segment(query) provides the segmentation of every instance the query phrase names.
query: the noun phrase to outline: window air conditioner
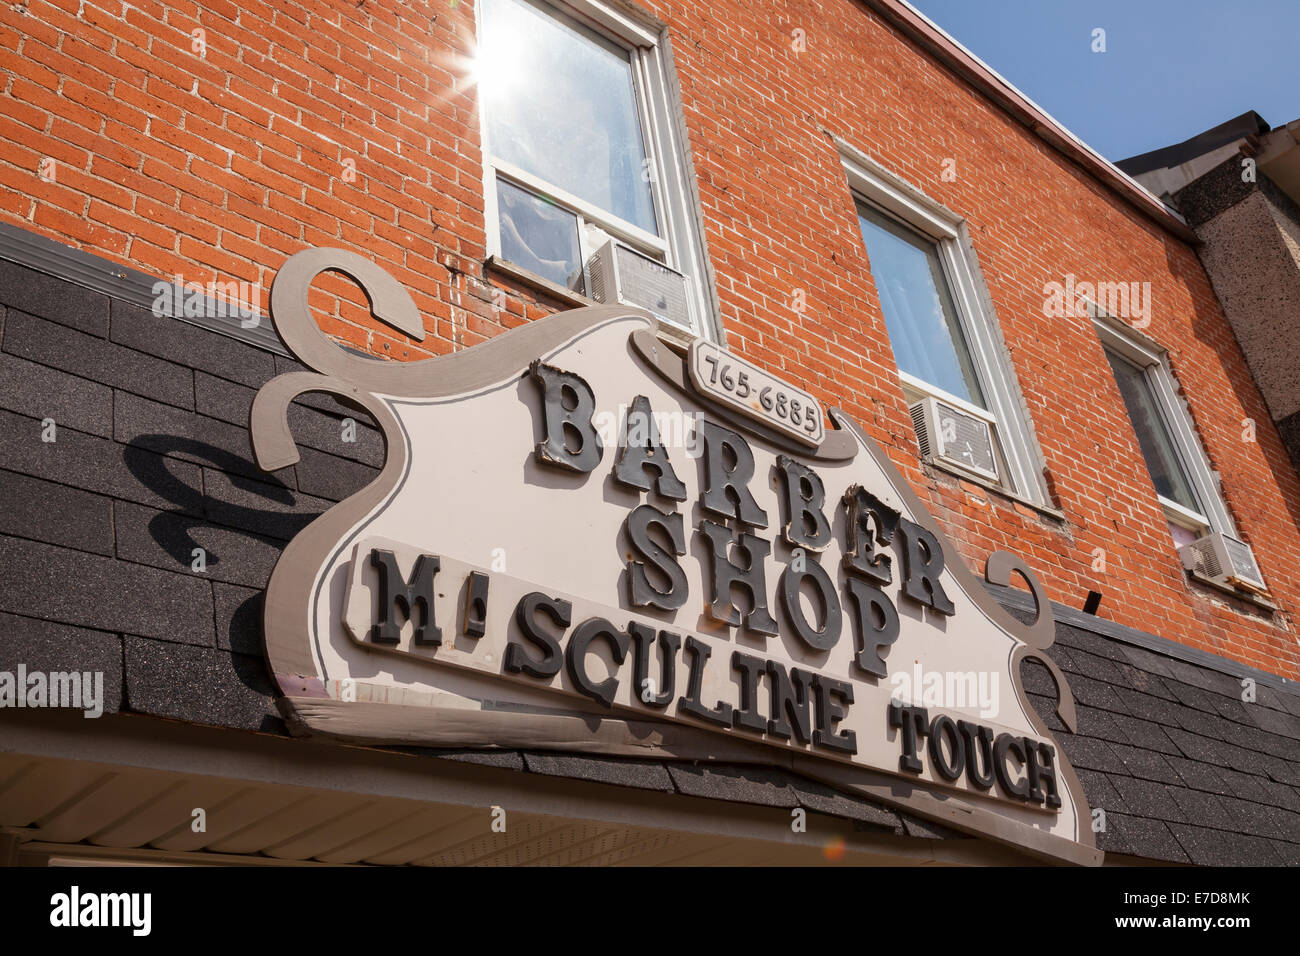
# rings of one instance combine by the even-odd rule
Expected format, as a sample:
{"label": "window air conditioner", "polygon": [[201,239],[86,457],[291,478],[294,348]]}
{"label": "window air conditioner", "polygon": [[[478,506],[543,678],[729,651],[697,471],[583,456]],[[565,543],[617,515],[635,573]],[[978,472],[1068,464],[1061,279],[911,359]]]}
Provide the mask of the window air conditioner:
{"label": "window air conditioner", "polygon": [[625,304],[639,307],[651,312],[659,319],[688,330],[692,329],[686,276],[614,240],[609,240],[588,261],[591,298],[603,304]]}
{"label": "window air conditioner", "polygon": [[1226,534],[1210,533],[1189,544],[1182,546],[1179,550],[1185,568],[1198,573],[1218,583],[1230,584],[1261,592],[1265,591],[1266,587],[1251,548],[1243,542]]}
{"label": "window air conditioner", "polygon": [[997,458],[992,431],[988,422],[976,416],[958,409],[935,397],[927,397],[909,407],[923,458],[941,460],[962,469],[995,481],[999,479]]}

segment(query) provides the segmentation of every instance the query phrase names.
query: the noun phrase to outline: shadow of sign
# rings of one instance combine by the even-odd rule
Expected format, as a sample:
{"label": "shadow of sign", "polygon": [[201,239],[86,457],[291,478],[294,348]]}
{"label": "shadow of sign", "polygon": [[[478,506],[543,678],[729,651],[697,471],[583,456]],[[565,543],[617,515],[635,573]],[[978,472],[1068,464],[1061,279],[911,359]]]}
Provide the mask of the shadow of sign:
{"label": "shadow of sign", "polygon": [[[240,559],[229,553],[232,535],[248,538],[249,545],[276,559],[286,542],[316,517],[315,513],[292,513],[301,496],[277,478],[261,472],[253,461],[207,442],[179,436],[154,433],[139,436],[123,448],[123,460],[129,471],[142,485],[174,507],[156,512],[148,521],[147,532],[152,541],[182,568],[190,568],[194,549],[202,548],[207,572],[223,569],[223,562]],[[265,581],[244,580],[239,585],[257,588],[256,593],[219,616],[227,633],[218,635],[221,645],[230,651],[235,678],[259,695],[278,696],[262,655],[262,612]],[[239,500],[231,500],[231,494],[215,497],[194,484],[193,474],[201,485],[204,473],[185,468],[183,478],[168,463],[182,461],[222,473],[224,489],[238,493]],[[283,732],[278,718],[266,716],[261,729],[268,732]],[[233,575],[225,574],[214,579],[228,584]],[[263,561],[267,577],[275,561]],[[198,540],[203,528],[214,531]],[[239,593],[232,584],[227,594]]]}
{"label": "shadow of sign", "polygon": [[[259,470],[252,461],[208,443],[184,437],[149,433],[138,437],[124,448],[124,461],[130,471],[144,486],[177,507],[159,514],[150,520],[149,529],[152,539],[180,564],[189,566],[193,549],[204,547],[208,567],[218,567],[223,557],[196,540],[192,532],[197,528],[211,527],[261,540],[272,538],[287,541],[315,518],[316,514],[293,514],[277,508],[258,508],[243,502],[215,499],[179,477],[165,466],[168,458],[186,460],[215,468],[228,478],[233,488],[271,504],[292,507],[297,500],[296,492],[270,474],[260,481],[247,476]],[[215,521],[209,516],[215,506],[219,507],[223,521]]]}

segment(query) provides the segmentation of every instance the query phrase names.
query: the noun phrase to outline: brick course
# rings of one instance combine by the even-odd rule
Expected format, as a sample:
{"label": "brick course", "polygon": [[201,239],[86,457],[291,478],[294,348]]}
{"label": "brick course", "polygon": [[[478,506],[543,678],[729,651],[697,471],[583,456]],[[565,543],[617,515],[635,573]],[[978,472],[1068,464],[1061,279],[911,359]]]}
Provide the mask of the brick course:
{"label": "brick course", "polygon": [[[1145,218],[862,6],[845,0],[733,3],[647,3],[669,27],[709,251],[729,347],[853,414],[904,471],[974,566],[999,547],[1023,553],[1056,600],[1078,607],[1089,588],[1104,593],[1100,615],[1277,673],[1300,678],[1294,611],[1300,601],[1300,484],[1192,247]],[[419,344],[371,321],[361,292],[338,276],[323,276],[312,298],[326,332],[376,355],[409,360],[462,348],[562,307],[485,270],[482,164],[475,90],[466,73],[474,39],[473,3],[228,2],[33,0],[0,8],[0,46],[7,65],[0,122],[0,220],[162,277],[258,282],[265,293],[284,258],[310,244],[347,247],[374,259],[411,290],[430,334]],[[1045,460],[1061,522],[919,464],[877,297],[832,135],[837,134],[965,218]],[[1234,519],[1256,553],[1281,612],[1270,616],[1187,582],[1181,569],[1100,344],[1086,319],[1044,319],[1042,286],[1069,274],[1085,280],[1150,282],[1154,307],[1149,334],[1166,347]],[[148,333],[149,316],[113,324],[112,347],[104,345],[106,306],[44,305],[37,289],[31,302],[12,299],[6,364],[56,384],[93,350],[115,374],[95,378],[118,390],[117,441],[135,418],[167,420],[211,395],[202,368],[228,384],[257,385],[271,366],[223,371],[220,342],[191,356],[187,328]],[[88,449],[105,440],[103,416],[85,408],[75,441]],[[199,408],[209,440],[225,448],[224,415]],[[186,458],[183,449],[150,449],[146,440],[136,454]],[[328,496],[321,473],[298,488]],[[493,287],[507,289],[503,309],[493,309]],[[802,316],[791,308],[798,289],[808,304]],[[1255,422],[1256,441],[1242,441],[1247,418]],[[1105,571],[1093,571],[1096,548],[1105,551]],[[945,160],[955,160],[955,180],[942,179]],[[78,485],[76,467],[55,480]]]}

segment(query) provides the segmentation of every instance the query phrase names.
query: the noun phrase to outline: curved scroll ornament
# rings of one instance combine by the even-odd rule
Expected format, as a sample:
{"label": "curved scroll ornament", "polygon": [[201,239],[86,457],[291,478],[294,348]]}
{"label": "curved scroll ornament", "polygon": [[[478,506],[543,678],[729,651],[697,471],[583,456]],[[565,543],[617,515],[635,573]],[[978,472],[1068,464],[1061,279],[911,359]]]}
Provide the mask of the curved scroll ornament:
{"label": "curved scroll ornament", "polygon": [[1027,645],[1019,651],[1015,659],[1016,667],[1024,660],[1033,659],[1049,670],[1057,689],[1057,714],[1072,733],[1077,733],[1077,719],[1073,696],[1067,681],[1056,663],[1045,653],[1055,640],[1055,624],[1050,602],[1037,576],[1020,557],[1010,552],[998,551],[989,555],[986,564],[985,578],[991,583],[1005,587],[1011,586],[1011,574],[1018,573],[1028,586],[1035,603],[1035,618],[1028,626],[1022,625],[1022,634]]}
{"label": "curved scroll ornament", "polygon": [[419,341],[425,335],[419,312],[407,291],[381,267],[348,250],[314,247],[295,254],[286,261],[273,280],[269,310],[277,332],[294,357],[316,372],[287,372],[262,385],[251,406],[249,425],[255,459],[263,470],[272,471],[295,464],[300,457],[288,425],[288,405],[300,395],[312,392],[331,394],[350,407],[372,415],[384,442],[385,458],[380,474],[368,485],[318,518],[287,545],[269,581],[263,621],[266,655],[282,691],[324,696],[325,690],[312,658],[313,635],[305,613],[312,601],[313,581],[300,569],[315,566],[338,544],[339,531],[373,511],[393,491],[410,460],[411,449],[388,397],[433,398],[452,395],[497,377],[520,356],[536,354],[603,319],[638,312],[624,307],[598,307],[574,310],[515,330],[465,352],[402,363],[367,358],[348,352],[324,335],[312,316],[308,299],[311,283],[324,272],[335,271],[351,277],[365,292],[375,318]]}
{"label": "curved scroll ornament", "polygon": [[[1036,599],[1036,619],[1026,626],[995,601],[885,454],[845,412],[835,408],[819,448],[801,448],[696,389],[680,354],[657,337],[658,322],[643,310],[616,305],[575,309],[518,327],[464,351],[407,363],[374,360],[345,350],[318,328],[307,305],[310,286],[324,271],[342,272],[363,288],[376,319],[418,341],[425,337],[420,314],[407,290],[375,264],[344,250],[311,248],[288,259],[271,285],[271,317],[286,346],[309,370],[282,374],[263,385],[250,408],[250,431],[255,460],[268,471],[300,460],[287,419],[289,405],[303,393],[326,393],[375,420],[386,448],[381,471],[368,485],[316,518],[287,545],[268,582],[263,624],[266,656],[291,730],[364,743],[446,747],[529,747],[578,753],[776,765],[1047,858],[1098,863],[1083,787],[1020,683],[1019,663],[1033,656],[1053,673],[1062,721],[1075,727],[1074,703],[1065,677],[1045,653],[1054,636],[1051,607],[1036,576],[1019,558],[1003,551],[990,556],[984,577],[1001,585],[1019,573]],[[685,590],[679,603],[647,612],[627,584],[632,512],[667,528],[701,513],[708,457],[667,441],[652,457],[676,470],[676,498],[646,498],[619,473],[623,451],[607,441],[569,471],[539,452],[554,413],[569,427],[579,382],[591,409],[647,407],[726,441],[747,450],[749,488],[771,519],[756,558],[783,624],[759,642],[738,640],[739,628],[715,620],[702,527],[697,550],[675,549]],[[912,666],[997,675],[1014,687],[984,728],[1024,753],[1055,754],[1061,800],[1038,802],[939,771],[940,761],[914,773],[900,763],[900,736],[889,730],[890,681],[874,661],[887,659],[889,672]],[[819,724],[816,739],[774,734],[756,710],[746,721],[721,721],[724,694],[738,692],[726,669],[734,654],[766,656],[767,671],[842,689],[842,715],[824,690],[813,721],[843,719],[843,732]],[[791,570],[789,509],[820,495],[829,542],[801,557],[815,564],[844,629],[819,641],[810,621],[793,622],[800,587],[779,584]],[[645,667],[630,649],[622,683],[596,695],[577,645],[607,644],[619,658],[620,635],[656,636],[678,657],[675,689],[650,704],[628,689]],[[854,565],[844,511],[852,491],[877,506],[875,537],[899,559],[868,587]],[[508,665],[510,647],[537,625],[521,608],[535,608],[538,595],[558,604],[544,629],[569,642],[569,657],[557,671]],[[401,636],[379,640],[375,615],[387,616],[380,594],[398,593]],[[926,566],[951,601],[929,601],[912,586],[908,564]],[[541,377],[567,376],[567,405],[547,407]],[[411,615],[421,568],[438,576],[425,595],[418,639]],[[908,550],[885,534],[899,528],[923,543]],[[510,547],[509,571],[487,557],[497,544]],[[872,621],[878,623],[876,657],[860,646]],[[948,732],[980,714],[957,706]],[[871,618],[886,603],[893,617]],[[684,707],[689,694],[710,698]]]}

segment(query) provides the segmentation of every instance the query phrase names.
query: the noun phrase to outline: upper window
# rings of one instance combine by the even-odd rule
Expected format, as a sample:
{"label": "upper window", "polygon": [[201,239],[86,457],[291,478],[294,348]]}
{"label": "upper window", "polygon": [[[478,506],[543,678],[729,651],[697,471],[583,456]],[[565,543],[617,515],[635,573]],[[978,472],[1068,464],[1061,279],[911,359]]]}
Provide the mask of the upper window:
{"label": "upper window", "polygon": [[1166,501],[1177,505],[1186,511],[1202,515],[1204,511],[1192,490],[1192,485],[1158,405],[1158,398],[1146,370],[1108,348],[1106,353],[1127,411],[1136,433],[1142,454],[1158,495]]}
{"label": "upper window", "polygon": [[[687,277],[678,301],[669,293],[659,315],[691,331],[705,335],[712,326],[710,305],[702,284],[703,258],[677,132],[670,119],[675,114],[657,37],[597,0],[550,4],[525,0],[479,0],[479,47],[475,66],[484,123],[489,251],[513,265],[572,291],[604,301],[617,301],[609,282],[621,283],[625,299],[655,310],[655,302],[636,302],[635,277],[627,275],[629,264],[666,281],[664,266]],[[596,261],[623,246],[637,255],[619,257],[618,266]]]}
{"label": "upper window", "polygon": [[863,202],[858,203],[859,221],[898,368],[902,372],[976,405],[985,408],[984,399],[938,252],[937,244]]}
{"label": "upper window", "polygon": [[993,482],[1005,491],[1037,506],[1048,503],[1041,463],[988,298],[975,263],[964,221],[841,141],[841,156],[855,199],[860,230],[903,390],[911,410],[923,456],[940,466],[950,466]]}
{"label": "upper window", "polygon": [[1120,321],[1100,314],[1093,306],[1094,321],[1157,496],[1167,518],[1171,536],[1178,546],[1188,544],[1213,530],[1235,536],[1234,526],[1218,490],[1217,483],[1190,421],[1177,396],[1177,385],[1159,346]]}

